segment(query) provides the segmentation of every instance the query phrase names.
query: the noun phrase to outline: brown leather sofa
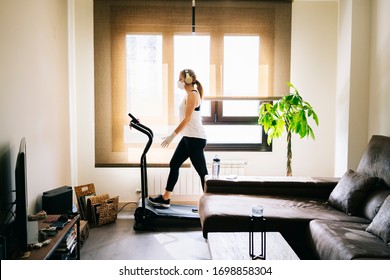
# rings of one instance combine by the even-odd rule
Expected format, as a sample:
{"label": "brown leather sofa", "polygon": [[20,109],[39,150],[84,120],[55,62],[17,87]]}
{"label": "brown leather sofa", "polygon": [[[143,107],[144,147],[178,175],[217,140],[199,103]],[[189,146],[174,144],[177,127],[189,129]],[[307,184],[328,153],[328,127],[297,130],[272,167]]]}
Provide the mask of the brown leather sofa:
{"label": "brown leather sofa", "polygon": [[264,216],[266,220],[266,230],[280,232],[301,259],[390,259],[390,186],[390,137],[373,135],[356,171],[349,170],[340,178],[288,177],[238,177],[232,180],[227,178],[213,179],[208,176],[205,183],[205,192],[199,203],[199,211],[203,234],[206,239],[209,232],[243,232],[248,231],[248,219],[253,205],[262,205],[264,209]]}

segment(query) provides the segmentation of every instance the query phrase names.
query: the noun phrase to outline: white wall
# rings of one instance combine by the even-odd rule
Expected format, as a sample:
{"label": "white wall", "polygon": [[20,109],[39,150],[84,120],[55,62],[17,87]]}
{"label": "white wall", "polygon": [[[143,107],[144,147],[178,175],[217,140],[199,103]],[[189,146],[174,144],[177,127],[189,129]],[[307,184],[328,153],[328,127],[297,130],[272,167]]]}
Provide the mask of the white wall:
{"label": "white wall", "polygon": [[386,0],[372,0],[371,13],[371,37],[370,68],[371,72],[370,79],[369,116],[369,120],[368,133],[369,137],[374,134],[378,134],[390,136],[390,114],[389,110],[390,106],[390,51],[390,19],[389,15],[390,7],[390,1]]}
{"label": "white wall", "polygon": [[370,77],[370,7],[371,3],[370,0],[340,0],[339,10],[340,12],[339,37],[338,50],[339,48],[338,67],[337,102],[336,113],[338,121],[336,124],[336,160],[335,173],[340,176],[349,168],[356,169],[362,154],[367,144],[368,138],[369,87]]}
{"label": "white wall", "polygon": [[293,174],[300,176],[333,176],[335,142],[335,100],[337,72],[337,39],[338,17],[338,7],[336,1],[293,1],[292,41],[292,55],[291,80],[300,91],[301,95],[315,108],[319,118],[319,127],[313,127],[317,140],[300,140],[294,142],[293,169]]}
{"label": "white wall", "polygon": [[342,175],[347,168],[356,168],[370,138],[373,134],[390,135],[390,114],[388,109],[390,104],[390,97],[388,93],[390,89],[389,75],[390,67],[390,55],[388,51],[390,44],[390,20],[387,13],[390,9],[390,2],[385,0],[340,0],[339,48],[338,69],[337,106],[336,141],[336,158],[335,175]]}
{"label": "white wall", "polygon": [[[320,119],[320,126],[314,128],[317,137],[315,141],[309,140],[298,141],[294,138],[293,147],[293,174],[297,176],[332,176],[334,167],[334,129],[337,47],[337,2],[299,2],[293,2],[292,47],[292,66],[291,75],[292,81],[300,91],[304,98],[312,104],[317,111]],[[75,184],[94,182],[99,193],[107,193],[111,195],[119,195],[121,201],[135,201],[137,197],[135,190],[140,187],[140,172],[138,168],[94,168],[94,136],[93,129],[94,119],[93,40],[92,0],[75,1],[76,63],[77,110],[77,149],[78,179]],[[239,159],[248,160],[247,175],[285,175],[286,147],[285,138],[274,141],[273,153],[225,152],[218,153],[222,160]],[[209,152],[205,155],[210,161],[214,155],[214,152]]]}
{"label": "white wall", "polygon": [[4,175],[11,177],[10,184],[14,185],[14,175],[15,161],[21,138],[26,136],[27,150],[28,194],[29,198],[29,213],[33,214],[40,206],[42,192],[65,185],[70,184],[69,110],[68,95],[67,18],[67,2],[60,0],[0,0],[0,7],[0,146],[0,157],[8,153],[9,157],[1,168],[9,168]]}

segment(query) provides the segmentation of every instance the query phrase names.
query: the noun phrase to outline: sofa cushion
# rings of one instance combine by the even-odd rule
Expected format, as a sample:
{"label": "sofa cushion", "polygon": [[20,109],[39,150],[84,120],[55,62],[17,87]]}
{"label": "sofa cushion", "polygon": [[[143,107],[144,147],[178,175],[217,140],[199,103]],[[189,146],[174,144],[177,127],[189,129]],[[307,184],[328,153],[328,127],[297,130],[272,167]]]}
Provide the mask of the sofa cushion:
{"label": "sofa cushion", "polygon": [[339,182],[331,193],[328,200],[329,205],[346,213],[350,215],[356,215],[360,213],[361,208],[360,208],[369,191],[374,188],[377,178],[368,176],[360,173],[355,172],[352,170],[348,170],[342,177]]}
{"label": "sofa cushion", "polygon": [[276,231],[283,232],[283,230],[291,232],[291,226],[295,226],[298,224],[303,224],[307,226],[310,220],[317,219],[324,219],[338,221],[344,221],[370,223],[370,220],[360,217],[354,216],[350,216],[326,204],[326,200],[318,200],[299,197],[279,196],[274,195],[270,196],[253,195],[205,194],[200,198],[199,205],[199,214],[205,239],[208,232],[222,232],[231,231],[236,232],[248,230],[248,220],[251,210],[251,205],[262,205],[264,210],[264,216],[267,220],[267,231]]}
{"label": "sofa cushion", "polygon": [[385,244],[381,239],[366,231],[367,223],[358,223],[317,220],[312,220],[309,225],[310,235],[311,241],[318,258],[326,260],[340,260],[363,259],[390,259],[390,247]]}
{"label": "sofa cushion", "polygon": [[390,194],[390,188],[384,187],[380,187],[369,194],[366,199],[362,206],[362,212],[363,216],[370,220],[373,220],[375,216],[378,212],[384,201]]}
{"label": "sofa cushion", "polygon": [[366,230],[371,233],[381,238],[385,243],[389,243],[390,241],[390,196],[388,196],[383,203],[377,214],[369,225]]}

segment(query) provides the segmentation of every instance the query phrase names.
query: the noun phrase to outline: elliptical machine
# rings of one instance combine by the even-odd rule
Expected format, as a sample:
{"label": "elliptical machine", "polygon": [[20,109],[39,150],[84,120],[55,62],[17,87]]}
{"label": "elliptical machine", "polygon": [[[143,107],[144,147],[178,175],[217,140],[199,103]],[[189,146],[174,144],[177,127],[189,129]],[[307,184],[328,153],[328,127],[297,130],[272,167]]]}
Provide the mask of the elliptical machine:
{"label": "elliptical machine", "polygon": [[147,136],[148,140],[140,159],[141,179],[141,196],[134,214],[135,222],[133,226],[134,230],[156,230],[156,221],[158,218],[190,220],[199,222],[199,215],[196,209],[191,205],[179,205],[171,204],[169,208],[160,208],[152,206],[150,202],[146,198],[148,197],[147,166],[146,155],[152,145],[153,139],[153,133],[151,129],[142,124],[130,113],[128,114],[131,119],[129,126],[139,131]]}

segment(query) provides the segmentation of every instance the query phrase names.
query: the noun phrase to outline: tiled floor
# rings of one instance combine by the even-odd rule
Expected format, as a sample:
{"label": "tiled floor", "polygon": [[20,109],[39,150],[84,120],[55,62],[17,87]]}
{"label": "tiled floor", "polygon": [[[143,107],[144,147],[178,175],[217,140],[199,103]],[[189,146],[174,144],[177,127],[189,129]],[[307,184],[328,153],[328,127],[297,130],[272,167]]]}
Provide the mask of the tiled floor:
{"label": "tiled floor", "polygon": [[197,225],[189,227],[188,225],[180,226],[161,226],[156,231],[148,232],[137,232],[133,230],[134,217],[131,211],[121,211],[116,222],[99,227],[90,227],[88,238],[81,248],[81,260],[146,260],[161,259],[170,260],[174,259],[179,260],[199,260],[210,259],[209,253],[206,241],[202,235],[201,228]]}

